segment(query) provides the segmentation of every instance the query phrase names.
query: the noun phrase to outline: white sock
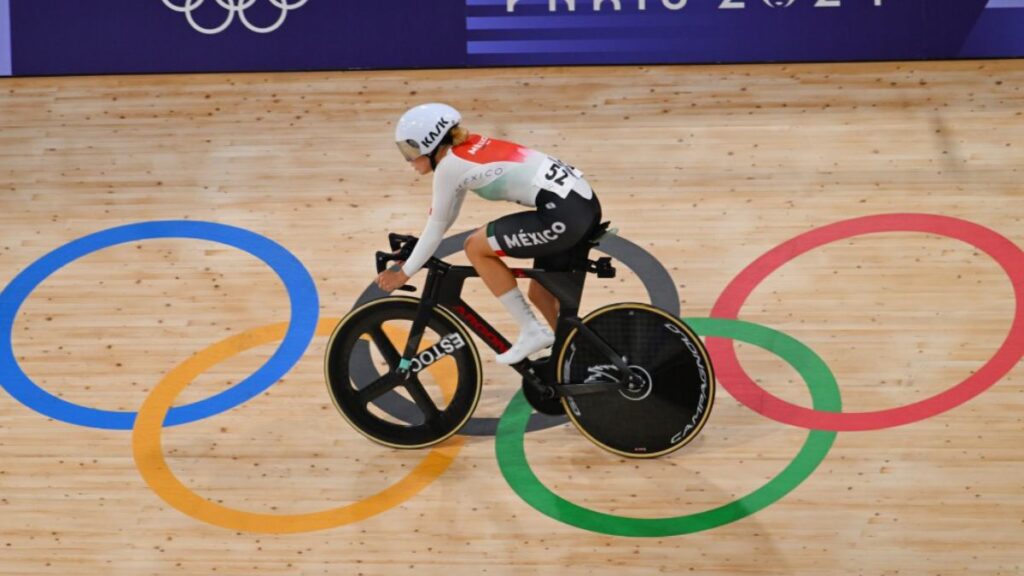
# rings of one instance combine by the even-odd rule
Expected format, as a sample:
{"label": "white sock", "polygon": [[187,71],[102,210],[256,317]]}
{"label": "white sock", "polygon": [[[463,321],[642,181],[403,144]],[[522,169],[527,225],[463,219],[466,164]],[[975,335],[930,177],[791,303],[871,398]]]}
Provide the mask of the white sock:
{"label": "white sock", "polygon": [[539,323],[532,310],[517,286],[498,298],[520,326],[524,330]]}

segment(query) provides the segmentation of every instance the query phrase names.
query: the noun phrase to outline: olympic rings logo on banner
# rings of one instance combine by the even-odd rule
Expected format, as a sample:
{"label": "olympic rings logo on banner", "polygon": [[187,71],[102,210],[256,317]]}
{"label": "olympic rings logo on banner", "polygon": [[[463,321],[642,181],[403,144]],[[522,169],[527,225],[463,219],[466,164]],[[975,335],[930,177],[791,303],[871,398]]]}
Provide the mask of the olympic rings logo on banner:
{"label": "olympic rings logo on banner", "polygon": [[[920,214],[892,214],[843,221],[807,232],[764,254],[731,281],[714,306],[711,318],[690,318],[686,321],[706,339],[719,371],[721,384],[744,405],[771,419],[810,430],[806,441],[792,462],[767,484],[734,502],[703,512],[684,516],[644,519],[615,516],[583,508],[550,492],[531,471],[525,457],[524,436],[528,429],[541,429],[558,422],[536,420],[521,393],[516,394],[497,423],[482,420],[465,431],[470,435],[496,434],[495,449],[500,470],[514,492],[540,512],[569,525],[611,535],[646,537],[677,535],[711,529],[747,517],[784,497],[812,474],[828,454],[838,431],[880,429],[916,422],[957,407],[988,389],[1014,368],[1024,354],[1024,253],[1007,238],[976,224],[955,218]],[[0,383],[13,398],[40,414],[75,425],[109,429],[132,429],[133,455],[144,481],[168,504],[198,520],[233,530],[274,533],[316,531],[361,521],[408,500],[443,474],[465,443],[459,436],[428,452],[422,461],[397,483],[362,501],[322,512],[293,515],[258,514],[231,509],[205,499],[188,489],[172,474],[163,456],[160,435],[163,427],[188,423],[229,410],[262,393],[295,366],[314,336],[328,336],[337,320],[318,320],[319,299],[311,275],[294,255],[273,241],[249,231],[219,224],[189,221],[138,223],[102,231],[76,240],[45,255],[16,276],[0,294]],[[863,413],[842,413],[839,388],[828,366],[810,348],[771,328],[737,320],[744,301],[766,277],[793,258],[825,244],[860,235],[896,231],[931,233],[963,241],[994,258],[1010,279],[1015,299],[1015,314],[1007,337],[992,358],[969,378],[940,395],[899,408]],[[59,268],[98,250],[123,243],[158,238],[187,238],[216,242],[238,248],[264,261],[284,282],[291,305],[291,321],[238,333],[194,355],[165,376],[147,397],[138,413],[96,410],[61,400],[35,385],[19,366],[13,351],[13,327],[18,311],[34,290]],[[755,384],[741,368],[731,343],[737,339],[773,352],[796,369],[810,389],[813,408],[798,407],[773,396]],[[193,379],[217,364],[249,348],[280,341],[278,349],[262,367],[230,389],[190,405],[170,408],[174,401]],[[654,303],[678,314],[678,296],[665,269],[640,248],[624,240],[601,248],[626,262],[643,281]],[[460,237],[449,238],[439,253],[443,256],[461,246]],[[370,289],[360,299],[375,297]]]}
{"label": "olympic rings logo on banner", "polygon": [[278,17],[272,24],[263,27],[253,24],[249,19],[246,11],[255,4],[258,0],[215,0],[218,5],[226,10],[227,14],[223,22],[218,26],[210,28],[203,26],[195,20],[194,12],[202,7],[206,0],[184,0],[184,5],[176,5],[173,0],[163,0],[164,5],[177,12],[185,14],[187,20],[193,29],[204,34],[211,35],[219,34],[231,26],[237,16],[245,27],[255,33],[266,34],[276,31],[284,24],[289,12],[299,9],[306,4],[309,0],[297,0],[293,3],[289,0],[268,0],[272,5],[280,10]]}

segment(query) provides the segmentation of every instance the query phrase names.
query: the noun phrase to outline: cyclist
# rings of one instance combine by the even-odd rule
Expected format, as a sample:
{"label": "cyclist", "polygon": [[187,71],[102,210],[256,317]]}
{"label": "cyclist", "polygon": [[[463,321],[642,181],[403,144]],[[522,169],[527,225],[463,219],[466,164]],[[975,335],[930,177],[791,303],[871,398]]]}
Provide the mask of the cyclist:
{"label": "cyclist", "polygon": [[[550,270],[565,266],[570,249],[586,238],[601,221],[601,209],[597,196],[580,171],[551,156],[513,143],[471,134],[460,125],[462,118],[458,111],[446,104],[430,103],[411,108],[401,117],[396,128],[396,141],[404,157],[420,175],[433,172],[433,198],[426,225],[415,248],[407,260],[380,274],[375,283],[388,294],[407,282],[433,255],[458,214],[467,191],[471,190],[485,199],[513,202],[532,209],[502,217],[478,229],[467,238],[464,246],[467,256],[487,286],[520,325],[520,334],[513,346],[495,359],[500,363],[512,365],[553,344],[553,331],[538,320],[518,287],[514,275],[500,257],[535,258],[535,267]],[[547,289],[532,280],[527,294],[553,329],[558,316],[558,301]]]}

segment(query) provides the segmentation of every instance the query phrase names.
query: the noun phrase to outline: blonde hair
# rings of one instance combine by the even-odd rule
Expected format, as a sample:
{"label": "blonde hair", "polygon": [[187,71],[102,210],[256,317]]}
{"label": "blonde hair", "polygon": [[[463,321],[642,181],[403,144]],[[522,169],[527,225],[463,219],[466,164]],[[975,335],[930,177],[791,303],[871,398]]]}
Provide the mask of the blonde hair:
{"label": "blonde hair", "polygon": [[461,126],[457,126],[452,129],[452,134],[453,146],[458,146],[466,142],[470,138],[470,134],[469,130]]}

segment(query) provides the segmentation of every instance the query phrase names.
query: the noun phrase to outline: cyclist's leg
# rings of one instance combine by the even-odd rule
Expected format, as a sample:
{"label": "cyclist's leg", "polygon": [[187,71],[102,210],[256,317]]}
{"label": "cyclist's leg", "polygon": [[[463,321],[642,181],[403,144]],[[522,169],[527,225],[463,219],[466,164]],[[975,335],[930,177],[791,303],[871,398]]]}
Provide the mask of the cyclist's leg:
{"label": "cyclist's leg", "polygon": [[[468,238],[465,245],[467,255],[485,283],[520,326],[520,333],[513,346],[496,357],[496,361],[503,364],[514,364],[522,360],[532,353],[550,346],[554,340],[553,332],[538,320],[518,287],[514,276],[500,257],[506,255],[505,251],[488,237],[487,232],[493,228],[493,223],[486,228],[479,229]],[[514,224],[531,225],[536,216],[535,211],[505,216],[502,220],[512,220]]]}
{"label": "cyclist's leg", "polygon": [[[599,221],[600,209],[595,196],[589,198],[573,193],[564,198],[543,189],[537,196],[537,210],[508,215],[489,224],[485,232],[490,252],[497,257],[506,256],[536,259],[546,269],[564,269],[568,262],[566,256],[593,228],[595,221]],[[495,282],[492,290],[523,327],[520,338],[509,352],[499,356],[499,362],[513,363],[546,346],[537,347],[540,343],[553,341],[553,335],[546,325],[541,327],[517,287],[499,296],[499,291],[509,285]],[[545,302],[544,294],[548,291],[539,286],[531,291],[531,300],[538,298],[544,303],[541,309],[548,323],[554,325],[557,319],[557,300],[552,296]],[[475,248],[475,256],[485,268],[477,270],[482,276],[495,270],[493,258],[487,259],[478,231],[475,240],[466,246]],[[511,272],[504,267],[503,271],[511,276]]]}
{"label": "cyclist's leg", "polygon": [[537,266],[547,270],[564,269],[571,261],[568,252],[585,239],[600,220],[600,207],[595,196],[587,199],[571,192],[565,199],[543,189],[537,196],[537,210],[517,213],[505,216],[487,225],[486,230],[478,230],[471,239],[480,251],[485,238],[490,249],[485,253],[500,257],[533,258]]}
{"label": "cyclist's leg", "polygon": [[529,286],[528,295],[529,299],[540,311],[553,330],[556,326],[560,305],[556,297],[552,294],[536,280],[531,280]]}
{"label": "cyclist's leg", "polygon": [[[467,254],[491,290],[520,325],[520,334],[512,348],[498,356],[497,362],[513,365],[532,353],[547,347],[554,341],[553,327],[557,318],[557,302],[553,296],[543,297],[547,291],[538,286],[531,290],[531,298],[541,310],[547,323],[539,321],[516,284],[513,275],[500,259],[504,256],[523,258],[537,258],[565,251],[577,241],[572,238],[576,233],[567,223],[569,219],[553,219],[545,215],[546,208],[540,208],[536,211],[522,212],[502,217],[472,235],[466,244]],[[541,192],[539,199],[546,194],[556,198],[553,194]]]}
{"label": "cyclist's leg", "polygon": [[467,256],[484,282],[495,296],[498,297],[517,287],[515,278],[509,268],[501,259],[489,243],[485,228],[479,229],[469,236],[465,242],[464,247]]}
{"label": "cyclist's leg", "polygon": [[[487,227],[483,227],[474,232],[466,241],[464,247],[467,255],[484,282],[496,297],[500,297],[517,287],[517,282],[508,267],[491,246],[486,233]],[[534,279],[529,282],[528,299],[536,306],[552,329],[556,326],[559,307],[559,303],[556,297]]]}
{"label": "cyclist's leg", "polygon": [[[589,237],[593,229],[601,222],[601,207],[596,195],[591,191],[589,199],[572,192],[567,198],[557,198],[545,191],[537,198],[542,220],[553,226],[556,221],[565,221],[570,229],[562,240],[558,248],[536,258],[534,264],[535,268],[547,270],[566,270],[572,262],[572,251],[580,242]],[[531,280],[529,291],[530,300],[538,307],[553,329],[556,326],[560,308],[560,303],[554,295],[538,282]]]}

